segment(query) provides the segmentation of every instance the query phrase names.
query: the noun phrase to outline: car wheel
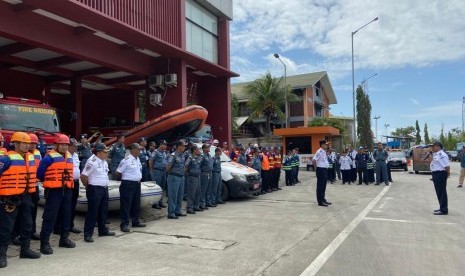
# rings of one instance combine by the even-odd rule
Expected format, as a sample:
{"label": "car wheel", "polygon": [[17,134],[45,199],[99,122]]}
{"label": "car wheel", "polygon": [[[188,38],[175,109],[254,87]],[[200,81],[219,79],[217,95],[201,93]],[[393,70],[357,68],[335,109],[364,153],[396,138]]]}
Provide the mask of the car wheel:
{"label": "car wheel", "polygon": [[228,187],[225,182],[222,182],[222,200],[225,201],[229,200],[229,192]]}

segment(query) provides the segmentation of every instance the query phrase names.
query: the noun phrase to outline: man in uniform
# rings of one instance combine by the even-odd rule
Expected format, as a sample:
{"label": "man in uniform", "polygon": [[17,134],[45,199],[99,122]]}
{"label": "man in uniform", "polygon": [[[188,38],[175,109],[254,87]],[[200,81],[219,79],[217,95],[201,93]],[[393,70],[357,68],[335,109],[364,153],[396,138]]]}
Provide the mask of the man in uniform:
{"label": "man in uniform", "polygon": [[261,193],[264,194],[271,192],[270,187],[270,165],[269,160],[267,156],[268,152],[268,148],[262,148],[263,150],[261,154],[261,169],[262,185],[262,189]]}
{"label": "man in uniform", "polygon": [[103,144],[96,144],[94,147],[94,155],[91,156],[87,162],[85,167],[81,175],[81,180],[86,188],[86,195],[88,202],[88,211],[86,215],[84,229],[84,242],[94,242],[92,237],[96,221],[98,224],[98,230],[99,236],[113,236],[116,234],[105,227],[105,222],[107,217],[108,203],[109,198],[108,191],[109,178],[108,177],[108,164],[106,159],[110,150]]}
{"label": "man in uniform", "polygon": [[80,161],[80,171],[81,173],[87,161],[90,157],[92,154],[90,143],[88,139],[87,138],[87,134],[82,134],[81,137],[80,142],[81,144],[79,145],[77,149],[77,153],[79,157]]}
{"label": "man in uniform", "polygon": [[325,197],[326,183],[327,185],[328,169],[329,165],[327,156],[326,151],[329,144],[326,140],[319,141],[320,147],[315,154],[312,161],[313,165],[316,169],[317,182],[316,193],[318,205],[326,207],[332,204],[326,200]]}
{"label": "man in uniform", "polygon": [[185,141],[181,140],[176,142],[176,150],[169,156],[166,167],[167,174],[168,198],[168,219],[177,219],[181,216],[186,216],[186,214],[183,214],[181,210],[182,206],[182,201],[184,193],[184,171],[185,159],[184,152],[186,145]]}
{"label": "man in uniform", "polygon": [[124,145],[125,138],[124,135],[120,134],[117,137],[117,141],[112,147],[108,157],[111,159],[110,163],[111,179],[114,180],[116,179],[116,171],[120,163],[125,157],[126,153],[126,149]]}
{"label": "man in uniform", "polygon": [[216,147],[218,148],[215,148],[215,154],[212,158],[212,184],[211,193],[212,203],[217,204],[225,204],[222,199],[222,190],[221,167],[221,156],[222,152],[220,148]]}
{"label": "man in uniform", "polygon": [[209,152],[210,152],[210,144],[202,144],[202,154],[200,162],[201,167],[200,184],[201,188],[200,197],[200,204],[199,208],[206,209],[209,207],[215,207],[217,206],[212,204],[210,195],[211,193],[211,178],[213,162]]}
{"label": "man in uniform", "polygon": [[203,211],[203,208],[200,208],[201,190],[201,181],[200,177],[201,171],[201,163],[203,158],[200,153],[200,150],[197,145],[194,144],[191,148],[191,153],[186,162],[184,170],[185,170],[187,179],[186,185],[187,203],[187,214],[195,214],[196,211]]}
{"label": "man in uniform", "polygon": [[72,156],[73,162],[73,178],[74,186],[72,196],[71,208],[70,225],[70,231],[77,234],[81,233],[81,230],[75,228],[74,222],[76,211],[77,200],[79,196],[79,188],[80,184],[79,180],[80,176],[80,161],[77,153],[78,143],[76,139],[71,137],[70,142],[69,151]]}
{"label": "man in uniform", "polygon": [[462,188],[465,176],[465,144],[464,144],[458,155],[458,156],[457,160],[460,162],[461,170],[460,168],[459,183],[457,187],[458,188]]}
{"label": "man in uniform", "polygon": [[282,190],[279,186],[280,174],[281,176],[282,163],[281,148],[278,146],[277,145],[274,149],[274,169],[275,167],[274,176],[274,188],[277,190]]}
{"label": "man in uniform", "polygon": [[364,148],[360,146],[357,154],[355,158],[356,163],[356,167],[358,175],[358,184],[356,185],[361,185],[363,181],[366,185],[368,185],[368,181],[367,168],[368,155],[364,152]]}
{"label": "man in uniform", "polygon": [[432,160],[430,164],[430,168],[432,172],[432,177],[437,197],[440,205],[439,209],[434,210],[434,215],[448,215],[448,210],[447,185],[447,178],[450,177],[450,168],[448,155],[443,151],[443,146],[441,142],[435,141],[433,144],[433,156]]}
{"label": "man in uniform", "polygon": [[119,189],[120,195],[120,212],[121,222],[120,227],[122,232],[129,232],[129,219],[132,218],[132,227],[144,227],[147,225],[140,223],[139,219],[140,211],[141,184],[142,174],[142,165],[139,159],[142,147],[138,143],[134,143],[128,146],[130,154],[121,161],[116,172],[117,179],[122,179]]}
{"label": "man in uniform", "polygon": [[59,247],[70,248],[74,248],[76,244],[69,239],[71,215],[71,205],[73,189],[74,185],[73,180],[73,162],[72,155],[67,151],[70,143],[69,137],[63,134],[59,134],[56,138],[54,142],[56,149],[49,152],[41,161],[37,171],[37,178],[42,181],[46,200],[43,213],[43,218],[42,227],[40,235],[40,253],[47,255],[53,254],[53,250],[50,245],[49,240],[54,228],[58,215],[62,224],[57,226],[60,232],[60,236]]}
{"label": "man in uniform", "polygon": [[389,186],[389,184],[387,172],[387,166],[386,161],[388,157],[388,155],[387,151],[383,148],[383,145],[380,141],[377,145],[377,149],[375,149],[373,153],[373,157],[375,160],[376,177],[376,181],[375,185],[379,185],[381,176],[382,174],[382,178],[387,186]]}
{"label": "man in uniform", "polygon": [[16,218],[20,219],[20,239],[21,245],[20,258],[36,259],[41,257],[40,253],[30,250],[30,239],[32,227],[32,222],[30,206],[31,206],[31,198],[30,194],[35,192],[36,188],[36,169],[33,156],[29,152],[30,136],[23,132],[17,132],[12,135],[11,141],[15,149],[7,153],[6,156],[0,157],[0,268],[7,267],[7,258],[6,254]]}
{"label": "man in uniform", "polygon": [[292,182],[292,151],[288,149],[287,153],[288,154],[284,157],[282,169],[284,170],[285,174],[285,180],[286,186],[291,186],[295,185]]}
{"label": "man in uniform", "polygon": [[139,140],[139,144],[141,148],[140,150],[139,159],[142,166],[142,177],[141,182],[143,182],[151,180],[151,176],[150,176],[148,160],[149,160],[149,156],[146,148],[147,144],[147,140],[145,137],[141,137]]}
{"label": "man in uniform", "polygon": [[[166,175],[167,154],[166,150],[167,146],[167,142],[164,140],[160,140],[158,143],[158,148],[154,151],[153,156],[149,161],[149,166],[151,170],[151,176],[153,181],[163,189],[161,190],[167,194]],[[157,209],[166,208],[163,202],[163,192],[160,201],[153,204],[151,207]]]}

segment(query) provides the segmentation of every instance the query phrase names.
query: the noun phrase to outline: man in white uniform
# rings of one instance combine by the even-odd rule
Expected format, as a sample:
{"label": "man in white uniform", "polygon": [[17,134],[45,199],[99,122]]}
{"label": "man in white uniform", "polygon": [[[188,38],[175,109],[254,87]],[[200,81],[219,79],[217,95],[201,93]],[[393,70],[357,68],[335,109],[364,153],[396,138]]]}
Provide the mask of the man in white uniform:
{"label": "man in white uniform", "polygon": [[319,141],[320,147],[315,154],[312,160],[313,165],[316,169],[317,182],[316,193],[318,205],[326,207],[333,204],[325,200],[325,193],[328,175],[328,170],[329,164],[326,151],[329,144],[326,140]]}

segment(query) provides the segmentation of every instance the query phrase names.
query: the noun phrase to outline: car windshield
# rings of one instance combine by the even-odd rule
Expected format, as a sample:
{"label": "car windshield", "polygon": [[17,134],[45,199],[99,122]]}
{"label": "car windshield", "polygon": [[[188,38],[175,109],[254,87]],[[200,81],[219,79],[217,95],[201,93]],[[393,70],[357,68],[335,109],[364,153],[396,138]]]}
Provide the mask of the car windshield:
{"label": "car windshield", "polygon": [[403,158],[405,157],[404,153],[400,152],[391,152],[390,154],[391,158]]}
{"label": "car windshield", "polygon": [[0,104],[0,125],[3,129],[25,131],[42,130],[48,132],[59,132],[59,126],[57,114],[54,109],[19,105],[9,104]]}

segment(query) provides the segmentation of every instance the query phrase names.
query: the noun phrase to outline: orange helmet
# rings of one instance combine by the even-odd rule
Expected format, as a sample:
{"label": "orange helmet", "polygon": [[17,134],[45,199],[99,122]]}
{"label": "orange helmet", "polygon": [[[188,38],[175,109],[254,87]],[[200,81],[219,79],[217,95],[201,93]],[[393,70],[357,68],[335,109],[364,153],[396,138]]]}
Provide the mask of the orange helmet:
{"label": "orange helmet", "polygon": [[30,139],[31,139],[31,143],[33,143],[38,144],[39,142],[37,135],[32,133],[29,133]]}
{"label": "orange helmet", "polygon": [[31,139],[29,135],[27,133],[21,132],[16,132],[12,135],[11,140],[11,142],[16,142],[31,143]]}
{"label": "orange helmet", "polygon": [[63,134],[59,134],[56,139],[54,143],[57,144],[68,144],[69,146],[70,142],[69,137]]}

